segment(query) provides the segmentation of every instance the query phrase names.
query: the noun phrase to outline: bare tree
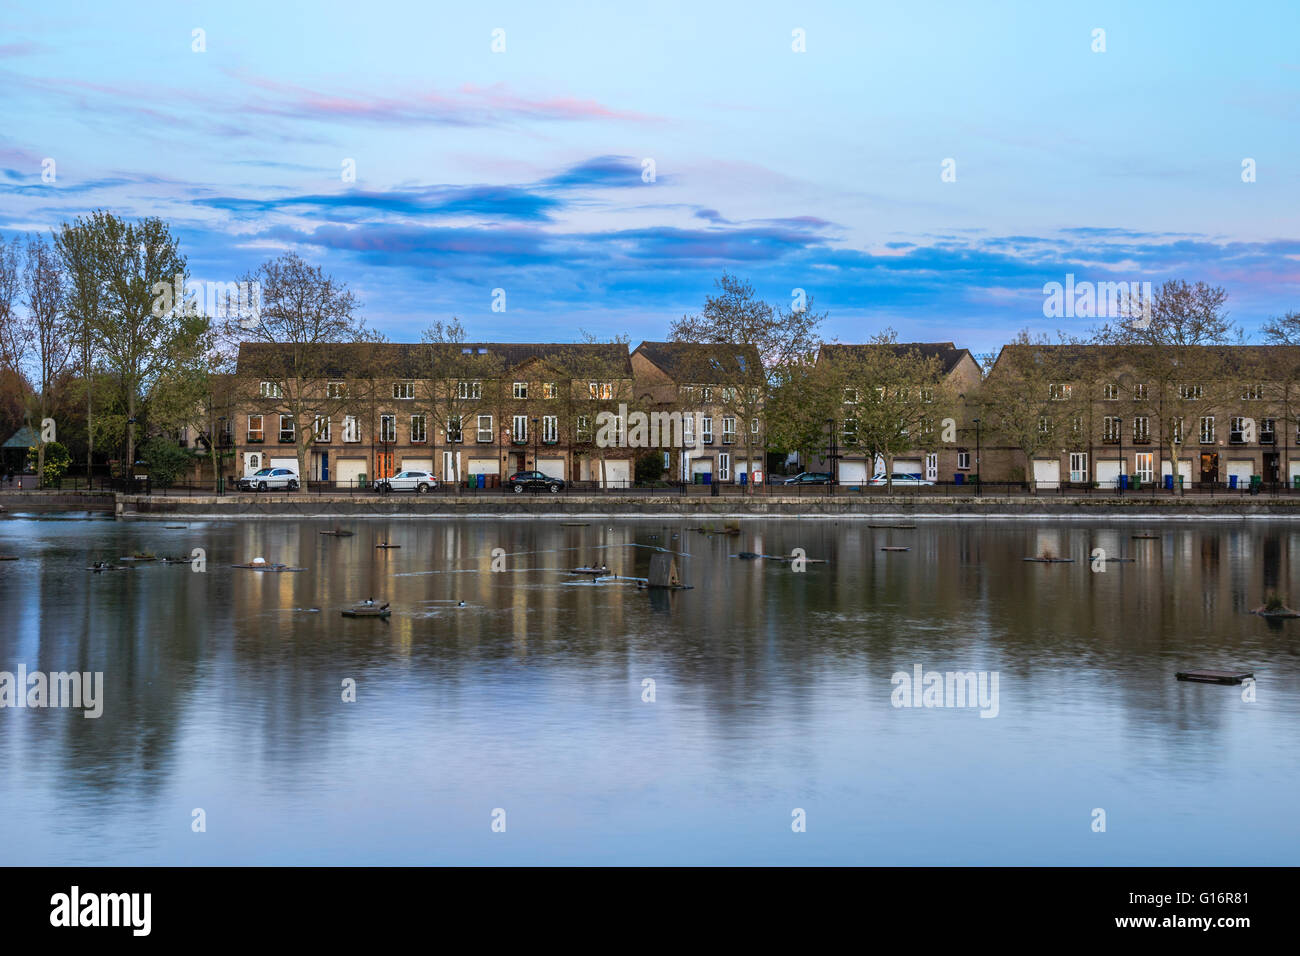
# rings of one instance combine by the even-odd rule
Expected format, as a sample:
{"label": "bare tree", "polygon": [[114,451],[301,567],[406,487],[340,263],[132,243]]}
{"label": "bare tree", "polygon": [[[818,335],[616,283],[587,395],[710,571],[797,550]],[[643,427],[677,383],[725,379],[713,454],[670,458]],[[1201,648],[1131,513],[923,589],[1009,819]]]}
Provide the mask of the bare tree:
{"label": "bare tree", "polygon": [[47,439],[44,423],[52,403],[52,388],[68,362],[72,348],[72,342],[64,314],[64,283],[59,258],[53,245],[42,236],[32,236],[27,239],[23,277],[25,300],[29,321],[28,326],[36,373],[33,403],[39,424],[37,431],[37,475],[43,480]]}
{"label": "bare tree", "polygon": [[64,311],[71,328],[69,334],[75,341],[77,366],[85,392],[87,441],[86,458],[87,480],[91,478],[95,436],[93,401],[95,369],[99,354],[96,330],[100,323],[103,306],[103,283],[97,267],[95,251],[95,233],[89,225],[78,220],[76,224],[63,223],[54,240],[61,259],[66,282]]}
{"label": "bare tree", "polygon": [[331,380],[344,378],[345,367],[335,346],[357,342],[378,342],[382,337],[367,329],[364,320],[355,314],[360,305],[348,287],[291,252],[266,262],[241,280],[260,287],[260,315],[256,323],[227,319],[227,334],[267,346],[258,355],[259,380],[269,394],[246,395],[243,400],[272,399],[292,419],[300,479],[305,480],[309,452],[315,442],[318,428],[349,405],[348,388],[335,388]]}
{"label": "bare tree", "polygon": [[0,242],[0,369],[19,376],[30,345],[30,339],[27,317],[23,315],[20,309],[22,293],[21,241],[16,237],[8,243]]}

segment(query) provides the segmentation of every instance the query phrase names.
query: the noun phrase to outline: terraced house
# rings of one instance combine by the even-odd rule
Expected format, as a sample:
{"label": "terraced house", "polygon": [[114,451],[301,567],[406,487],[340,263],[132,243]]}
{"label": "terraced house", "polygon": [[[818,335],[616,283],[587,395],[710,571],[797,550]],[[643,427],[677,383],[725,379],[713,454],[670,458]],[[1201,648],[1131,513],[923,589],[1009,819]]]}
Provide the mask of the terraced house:
{"label": "terraced house", "polygon": [[964,403],[978,391],[982,371],[968,349],[956,347],[953,342],[923,343],[882,342],[878,343],[823,345],[816,356],[824,387],[842,396],[828,429],[827,452],[808,463],[808,470],[830,472],[841,485],[863,485],[880,475],[920,475],[924,481],[950,481],[975,472],[976,436],[963,417]]}
{"label": "terraced house", "polygon": [[[680,442],[661,433],[668,429],[658,428],[658,446],[651,451],[662,458],[662,472],[670,481],[746,483],[751,472],[762,471],[765,451],[763,416],[766,387],[761,357],[753,345],[709,344],[646,341],[633,350],[631,359],[639,408],[660,416],[660,422],[680,412]],[[679,427],[674,417],[669,427]]]}
{"label": "terraced house", "polygon": [[1177,346],[1005,345],[981,390],[980,402],[987,429],[984,455],[988,479],[1033,480],[1039,488],[1054,488],[1065,482],[1112,488],[1157,482],[1171,488],[1177,475],[1185,487],[1248,483],[1253,476],[1267,484],[1300,480],[1300,349],[1288,346]]}
{"label": "terraced house", "polygon": [[614,414],[632,399],[631,367],[626,346],[614,344],[421,343],[339,343],[307,347],[266,343],[241,343],[237,363],[237,464],[244,475],[263,467],[290,467],[310,480],[348,488],[409,469],[429,470],[445,482],[482,481],[487,487],[518,471],[535,470],[570,481],[589,481],[616,488],[631,483],[631,450],[597,443],[597,421],[602,412]]}

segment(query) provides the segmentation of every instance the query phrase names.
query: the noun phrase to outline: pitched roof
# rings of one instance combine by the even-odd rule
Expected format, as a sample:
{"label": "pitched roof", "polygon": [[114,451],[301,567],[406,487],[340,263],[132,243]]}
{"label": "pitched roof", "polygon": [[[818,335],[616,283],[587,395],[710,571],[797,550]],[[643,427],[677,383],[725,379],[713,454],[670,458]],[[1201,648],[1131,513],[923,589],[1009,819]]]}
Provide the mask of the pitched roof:
{"label": "pitched roof", "polygon": [[750,344],[663,342],[644,341],[633,351],[640,354],[676,382],[708,382],[710,374],[729,379],[762,374],[762,363],[757,347]]}
{"label": "pitched roof", "polygon": [[7,448],[19,448],[26,450],[38,444],[38,436],[34,429],[28,426],[24,426],[17,431],[7,440],[0,447]]}
{"label": "pitched roof", "polygon": [[1222,362],[1225,370],[1231,373],[1256,374],[1271,372],[1275,380],[1294,379],[1300,369],[1300,346],[1268,345],[1216,345],[1173,347],[1153,345],[1043,344],[1010,344],[1002,346],[991,374],[995,373],[999,365],[1036,359],[1048,361],[1062,373],[1076,372],[1085,375],[1088,364],[1097,369],[1117,369],[1136,361],[1151,362],[1174,361],[1179,348],[1193,348],[1200,354]]}
{"label": "pitched roof", "polygon": [[833,362],[836,354],[851,355],[855,352],[861,353],[865,350],[887,348],[892,349],[899,357],[913,351],[923,359],[937,358],[941,364],[941,374],[946,375],[952,372],[960,362],[963,356],[971,357],[969,349],[956,347],[953,342],[938,342],[936,343],[897,343],[887,344],[869,343],[857,344],[829,343],[821,346],[819,357]]}
{"label": "pitched roof", "polygon": [[[313,348],[312,365],[318,366],[318,376],[343,379],[379,375],[415,379],[429,376],[434,350],[475,356],[486,355],[498,359],[507,372],[533,360],[563,360],[572,355],[585,355],[592,360],[631,377],[630,358],[626,347],[620,344],[556,343],[501,343],[479,342],[426,344],[422,343],[358,343],[323,344]],[[238,375],[283,375],[292,364],[294,345],[285,343],[241,342],[238,353]]]}

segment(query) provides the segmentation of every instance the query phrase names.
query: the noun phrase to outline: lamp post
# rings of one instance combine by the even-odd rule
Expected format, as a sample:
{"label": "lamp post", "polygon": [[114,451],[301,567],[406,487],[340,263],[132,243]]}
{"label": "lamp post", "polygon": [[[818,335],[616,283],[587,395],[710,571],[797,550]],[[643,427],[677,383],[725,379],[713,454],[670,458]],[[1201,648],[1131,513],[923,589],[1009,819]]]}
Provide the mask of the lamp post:
{"label": "lamp post", "polygon": [[837,457],[836,448],[835,425],[835,419],[827,419],[828,429],[828,458],[830,469],[830,480],[827,484],[828,490],[828,494],[833,494],[836,477],[835,461]]}
{"label": "lamp post", "polygon": [[224,454],[223,441],[225,433],[225,423],[227,420],[225,416],[219,416],[217,434],[215,438],[216,468],[217,490],[219,494],[224,492],[223,475],[223,456]]}
{"label": "lamp post", "polygon": [[976,428],[977,448],[975,463],[975,469],[976,485],[975,494],[978,498],[981,494],[982,479],[981,474],[981,419],[977,417],[972,420]]}
{"label": "lamp post", "polygon": [[533,417],[531,421],[534,432],[534,471],[540,471],[539,464],[539,449],[540,435],[538,431],[538,417]]}

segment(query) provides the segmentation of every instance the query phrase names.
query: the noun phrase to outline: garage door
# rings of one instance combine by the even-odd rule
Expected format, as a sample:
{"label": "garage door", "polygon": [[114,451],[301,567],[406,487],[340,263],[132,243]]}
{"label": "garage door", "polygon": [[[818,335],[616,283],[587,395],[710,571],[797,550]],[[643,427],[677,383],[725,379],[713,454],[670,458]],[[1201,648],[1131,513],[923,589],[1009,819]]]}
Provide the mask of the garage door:
{"label": "garage door", "polygon": [[295,456],[290,458],[270,458],[266,467],[278,468],[282,468],[290,470],[295,474],[299,473],[298,460]]}
{"label": "garage door", "polygon": [[[630,486],[631,464],[628,460],[610,460],[605,462],[605,487],[614,488],[625,488]],[[596,467],[597,476],[599,476],[599,466],[597,462]]]}
{"label": "garage door", "polygon": [[1293,484],[1296,477],[1300,477],[1300,460],[1290,460],[1288,467],[1288,473],[1290,482]]}
{"label": "garage door", "polygon": [[895,459],[893,463],[892,473],[895,475],[903,474],[914,475],[923,475],[923,465],[921,460],[903,459]]}
{"label": "garage door", "polygon": [[[1184,486],[1189,486],[1192,481],[1192,464],[1190,460],[1179,460],[1178,465],[1179,475],[1182,477]],[[1162,474],[1162,484],[1164,476],[1172,475],[1169,460],[1162,460],[1161,468]]]}
{"label": "garage door", "polygon": [[402,458],[401,470],[418,470],[433,473],[433,460],[430,458]]}
{"label": "garage door", "polygon": [[838,482],[843,485],[853,486],[866,484],[868,479],[866,462],[843,461],[839,463],[838,476]]}
{"label": "garage door", "polygon": [[1033,463],[1034,480],[1037,488],[1048,489],[1058,489],[1060,482],[1060,460],[1047,460],[1035,459]]}
{"label": "garage door", "polygon": [[563,479],[565,476],[564,459],[560,458],[539,458],[537,465],[537,470],[541,472],[546,476]]}
{"label": "garage door", "polygon": [[1115,488],[1118,484],[1118,478],[1121,472],[1122,462],[1113,460],[1111,461],[1097,461],[1096,466],[1096,475],[1098,487],[1107,488]]}
{"label": "garage door", "polygon": [[336,486],[346,488],[355,487],[360,476],[366,473],[367,467],[366,458],[358,459],[339,459],[334,464]]}
{"label": "garage door", "polygon": [[712,474],[712,459],[706,458],[704,459],[696,459],[691,461],[691,474]]}
{"label": "garage door", "polygon": [[1227,474],[1229,478],[1235,475],[1238,479],[1239,484],[1247,482],[1253,473],[1254,466],[1252,461],[1229,461],[1227,465]]}
{"label": "garage door", "polygon": [[482,474],[499,474],[500,462],[496,459],[473,459],[471,458],[468,463],[467,474],[473,475]]}

